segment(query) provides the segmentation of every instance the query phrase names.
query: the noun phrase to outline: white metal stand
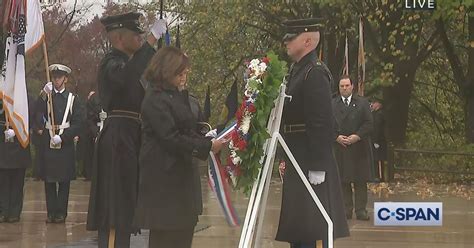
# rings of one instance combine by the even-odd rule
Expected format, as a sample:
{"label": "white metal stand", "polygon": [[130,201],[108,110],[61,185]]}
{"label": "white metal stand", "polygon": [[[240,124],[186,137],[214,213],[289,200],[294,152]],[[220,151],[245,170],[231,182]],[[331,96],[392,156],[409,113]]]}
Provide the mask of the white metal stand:
{"label": "white metal stand", "polygon": [[[307,178],[302,171],[296,160],[279,132],[284,103],[286,98],[292,98],[285,94],[287,84],[283,83],[280,89],[280,93],[275,106],[271,113],[267,128],[272,137],[264,145],[264,156],[260,162],[263,164],[263,168],[259,171],[258,179],[253,186],[241,235],[239,244],[239,248],[260,247],[260,243],[262,235],[263,220],[267,202],[275,155],[278,141],[281,145],[308,191],[312,197],[316,205],[328,224],[328,247],[333,248],[333,223],[310,184]],[[253,240],[256,228],[255,243]]]}

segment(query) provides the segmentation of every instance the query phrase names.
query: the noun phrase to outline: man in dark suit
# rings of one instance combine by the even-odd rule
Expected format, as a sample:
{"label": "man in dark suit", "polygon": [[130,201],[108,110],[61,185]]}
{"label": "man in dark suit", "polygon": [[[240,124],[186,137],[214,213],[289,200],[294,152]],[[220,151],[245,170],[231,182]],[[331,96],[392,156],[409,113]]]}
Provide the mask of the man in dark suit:
{"label": "man in dark suit", "polygon": [[49,67],[52,78],[52,82],[48,82],[45,86],[43,90],[52,100],[52,110],[48,105],[46,98],[40,100],[40,119],[46,120],[46,122],[37,123],[38,131],[41,135],[39,166],[39,176],[45,183],[45,190],[47,210],[47,223],[64,223],[66,219],[67,215],[70,181],[76,179],[75,164],[75,149],[74,138],[79,135],[80,130],[84,120],[83,111],[83,107],[78,100],[78,96],[66,90],[66,84],[68,81],[68,76],[71,72],[70,68],[61,64],[54,64]]}
{"label": "man in dark suit", "polygon": [[[315,49],[319,42],[320,36],[319,31],[322,27],[322,21],[318,19],[291,20],[285,23],[287,31],[284,40],[288,54],[295,63],[291,66],[287,94],[292,96],[292,100],[285,104],[282,117],[283,133],[287,144],[303,172],[308,178],[316,194],[325,208],[334,225],[334,238],[349,236],[347,221],[344,216],[344,208],[339,177],[332,149],[333,116],[331,102],[331,92],[332,76],[325,64],[319,60]],[[327,224],[293,166],[287,166],[284,176],[283,191],[280,219],[276,240],[289,242],[292,248],[320,247],[327,246]]]}
{"label": "man in dark suit", "polygon": [[347,219],[351,219],[353,214],[354,204],[352,199],[353,193],[351,184],[354,184],[355,208],[357,219],[362,220],[370,220],[366,210],[367,200],[367,183],[372,177],[373,159],[371,147],[370,136],[373,129],[373,121],[368,102],[366,99],[353,94],[353,84],[348,76],[342,76],[339,83],[339,89],[340,95],[333,98],[334,115],[336,120],[335,139],[336,142],[334,148],[335,156],[338,164],[344,198]]}

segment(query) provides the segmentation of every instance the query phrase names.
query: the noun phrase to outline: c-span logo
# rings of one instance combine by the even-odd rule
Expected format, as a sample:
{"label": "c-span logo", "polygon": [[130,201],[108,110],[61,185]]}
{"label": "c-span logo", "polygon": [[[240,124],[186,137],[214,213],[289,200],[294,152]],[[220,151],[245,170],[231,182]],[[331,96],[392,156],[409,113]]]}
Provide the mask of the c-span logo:
{"label": "c-span logo", "polygon": [[441,202],[374,202],[374,225],[379,226],[442,226],[442,219],[443,211]]}

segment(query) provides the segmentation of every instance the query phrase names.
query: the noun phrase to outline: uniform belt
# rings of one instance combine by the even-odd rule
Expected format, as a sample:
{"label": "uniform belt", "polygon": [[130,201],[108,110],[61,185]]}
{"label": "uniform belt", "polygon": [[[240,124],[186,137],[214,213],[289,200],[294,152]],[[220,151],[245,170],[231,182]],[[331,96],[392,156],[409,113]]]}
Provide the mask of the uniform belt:
{"label": "uniform belt", "polygon": [[283,130],[285,134],[290,133],[306,132],[306,125],[304,124],[293,124],[289,125],[284,125]]}
{"label": "uniform belt", "polygon": [[141,116],[139,113],[130,111],[120,110],[113,110],[108,113],[107,114],[107,118],[127,118],[136,120],[141,122]]}
{"label": "uniform belt", "polygon": [[51,130],[53,126],[55,130],[66,129],[70,127],[70,123],[68,122],[62,125],[54,125],[52,126],[51,124],[47,122],[45,126],[47,128],[45,129]]}

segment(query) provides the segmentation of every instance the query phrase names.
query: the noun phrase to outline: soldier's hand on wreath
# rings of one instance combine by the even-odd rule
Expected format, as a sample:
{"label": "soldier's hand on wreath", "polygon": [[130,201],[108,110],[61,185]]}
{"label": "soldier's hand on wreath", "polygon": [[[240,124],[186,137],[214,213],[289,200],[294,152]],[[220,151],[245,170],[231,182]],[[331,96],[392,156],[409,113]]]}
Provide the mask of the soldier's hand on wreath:
{"label": "soldier's hand on wreath", "polygon": [[53,144],[56,145],[61,144],[62,142],[62,140],[60,136],[58,135],[56,135],[51,138]]}
{"label": "soldier's hand on wreath", "polygon": [[5,137],[6,139],[10,139],[14,137],[15,137],[15,133],[13,129],[8,129],[4,131]]}
{"label": "soldier's hand on wreath", "polygon": [[344,147],[347,147],[348,143],[347,136],[341,135],[339,135],[336,140],[336,142],[337,142]]}
{"label": "soldier's hand on wreath", "polygon": [[221,139],[214,139],[212,140],[212,144],[211,151],[214,153],[216,153],[220,151],[229,140]]}
{"label": "soldier's hand on wreath", "polygon": [[211,130],[205,134],[205,137],[209,137],[216,138],[217,136],[217,129],[212,129],[214,130]]}
{"label": "soldier's hand on wreath", "polygon": [[51,93],[53,89],[53,85],[52,82],[47,82],[44,87],[43,90],[45,93],[49,94]]}
{"label": "soldier's hand on wreath", "polygon": [[358,135],[354,134],[353,134],[349,136],[348,139],[351,145],[352,144],[357,143],[357,142],[361,140],[361,139]]}

